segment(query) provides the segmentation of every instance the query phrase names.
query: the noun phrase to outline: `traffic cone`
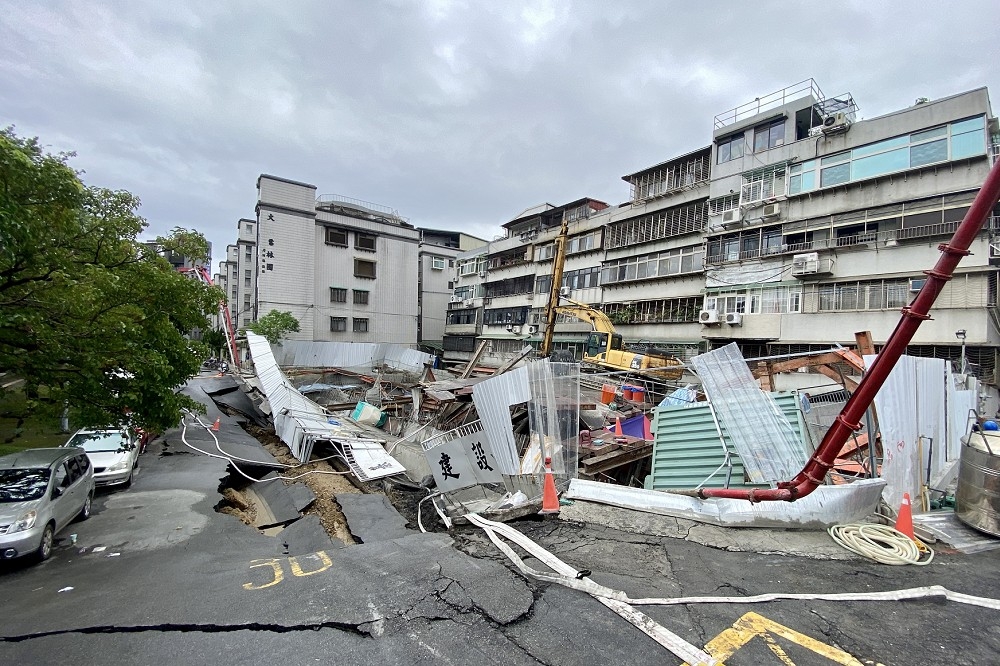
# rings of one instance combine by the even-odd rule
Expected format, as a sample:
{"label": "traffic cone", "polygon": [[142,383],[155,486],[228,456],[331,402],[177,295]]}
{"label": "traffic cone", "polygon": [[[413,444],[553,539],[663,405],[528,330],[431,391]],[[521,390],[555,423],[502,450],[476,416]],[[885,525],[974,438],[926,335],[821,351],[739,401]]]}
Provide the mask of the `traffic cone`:
{"label": "traffic cone", "polygon": [[220,428],[220,418],[217,418],[214,423],[211,429],[215,432],[218,432]]}
{"label": "traffic cone", "polygon": [[651,422],[648,416],[644,416],[644,435],[643,439],[646,441],[653,441],[653,436],[651,432]]}
{"label": "traffic cone", "polygon": [[913,527],[911,503],[910,497],[908,493],[904,493],[895,524],[895,529],[906,535],[912,540],[916,540]]}
{"label": "traffic cone", "polygon": [[557,514],[560,510],[558,496],[551,467],[551,457],[545,457],[545,472],[544,477],[541,514]]}
{"label": "traffic cone", "polygon": [[621,422],[621,417],[616,417],[616,422],[614,432],[617,437],[623,436],[623,432]]}

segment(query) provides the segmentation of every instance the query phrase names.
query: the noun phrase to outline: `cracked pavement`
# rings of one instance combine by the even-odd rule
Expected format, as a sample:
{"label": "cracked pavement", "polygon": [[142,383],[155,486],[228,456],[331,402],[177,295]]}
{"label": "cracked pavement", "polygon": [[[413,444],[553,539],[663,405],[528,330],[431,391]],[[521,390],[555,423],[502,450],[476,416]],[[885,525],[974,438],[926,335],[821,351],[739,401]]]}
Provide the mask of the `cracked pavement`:
{"label": "cracked pavement", "polygon": [[[359,502],[353,529],[369,531],[365,543],[313,553],[276,556],[276,541],[213,509],[227,463],[187,451],[175,433],[165,433],[142,458],[142,472],[131,489],[99,494],[92,519],[64,530],[53,558],[39,566],[0,563],[0,592],[5,612],[0,634],[0,663],[43,663],[57,660],[111,664],[221,664],[330,662],[368,664],[678,664],[674,656],[586,593],[527,580],[514,570],[482,532],[470,526],[446,533],[422,534],[399,524],[384,501]],[[560,520],[522,520],[512,525],[574,567],[591,570],[593,580],[636,597],[885,590],[934,584],[981,596],[1000,597],[996,553],[968,556],[940,553],[930,567],[888,567],[844,556],[827,545],[824,534],[727,530],[578,503],[565,509]],[[760,605],[641,606],[642,611],[689,642],[701,648],[750,611],[871,664],[991,664],[1000,650],[996,611],[931,600],[888,603],[785,602]],[[726,664],[782,664],[779,652],[795,665],[833,663],[793,642],[767,635],[753,639],[726,660]],[[69,545],[68,534],[79,534],[76,547]]]}

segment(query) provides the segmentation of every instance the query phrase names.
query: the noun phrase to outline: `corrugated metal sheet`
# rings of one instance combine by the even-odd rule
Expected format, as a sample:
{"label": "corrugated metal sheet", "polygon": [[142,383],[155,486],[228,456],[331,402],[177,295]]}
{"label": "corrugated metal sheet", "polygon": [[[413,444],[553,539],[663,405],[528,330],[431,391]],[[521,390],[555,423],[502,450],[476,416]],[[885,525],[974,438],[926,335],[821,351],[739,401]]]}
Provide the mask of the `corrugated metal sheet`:
{"label": "corrugated metal sheet", "polygon": [[411,349],[403,345],[386,343],[347,343],[286,340],[272,350],[279,367],[308,367],[339,368],[370,373],[373,367],[386,365],[392,369],[413,373],[419,373],[423,371],[425,363],[432,361],[432,357],[428,354]]}
{"label": "corrugated metal sheet", "polygon": [[293,456],[302,463],[310,459],[315,442],[320,440],[333,442],[341,448],[351,469],[360,480],[366,481],[405,472],[405,468],[385,452],[380,443],[364,437],[361,431],[331,419],[324,409],[299,393],[290,383],[276,363],[271,347],[266,338],[247,331],[248,344],[258,381],[268,400],[276,434],[289,448]]}
{"label": "corrugated metal sheet", "polygon": [[510,405],[526,402],[530,399],[529,385],[527,368],[523,366],[497,376],[481,381],[473,389],[473,400],[481,421],[488,432],[499,469],[503,474],[516,475],[520,473],[520,464],[517,445],[514,439],[510,414]]}
{"label": "corrugated metal sheet", "polygon": [[[646,478],[646,488],[655,490],[688,489],[699,487],[725,487],[726,468],[719,469],[725,459],[725,452],[714,423],[709,405],[703,402],[688,406],[673,406],[657,407],[654,411],[652,426],[654,437],[654,447],[651,472]],[[772,397],[793,426],[802,443],[802,421],[799,415],[797,396],[792,393],[771,393]],[[745,483],[743,465],[724,425],[722,429],[733,465],[730,487],[767,487]]]}
{"label": "corrugated metal sheet", "polygon": [[762,392],[735,342],[718,349],[693,357],[690,363],[701,380],[703,389],[712,402],[720,422],[725,426],[752,482],[757,483],[775,483],[791,478],[802,469],[807,459],[800,434],[796,433],[791,424],[767,393]]}

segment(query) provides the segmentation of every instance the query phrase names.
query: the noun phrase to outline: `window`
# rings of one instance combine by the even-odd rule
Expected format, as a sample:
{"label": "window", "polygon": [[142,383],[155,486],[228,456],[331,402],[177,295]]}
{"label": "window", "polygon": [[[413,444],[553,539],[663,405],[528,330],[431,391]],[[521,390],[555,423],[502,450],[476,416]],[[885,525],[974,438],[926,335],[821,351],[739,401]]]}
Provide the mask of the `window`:
{"label": "window", "polygon": [[785,194],[785,167],[781,166],[771,169],[763,169],[744,175],[740,201],[741,205],[746,205]]}
{"label": "window", "polygon": [[790,166],[789,195],[809,192],[821,187],[827,187],[866,179],[928,165],[986,154],[985,120],[980,116],[888,139],[817,159]]}
{"label": "window", "polygon": [[369,318],[353,318],[353,332],[367,333],[369,330]]}
{"label": "window", "polygon": [[595,231],[585,235],[572,238],[568,240],[566,250],[567,254],[571,254],[583,252],[595,249],[599,243],[599,231]]}
{"label": "window", "polygon": [[611,284],[630,281],[665,277],[702,270],[704,266],[704,246],[698,245],[613,261],[602,264],[599,284],[607,286]]}
{"label": "window", "polygon": [[717,163],[720,164],[743,157],[743,147],[745,140],[745,134],[741,133],[736,135],[719,140],[717,146]]}
{"label": "window", "polygon": [[237,299],[238,293],[237,294],[237,289],[235,286],[232,290],[232,298],[233,300]]}
{"label": "window", "polygon": [[365,290],[359,290],[355,289],[353,292],[353,303],[356,305],[369,305],[369,291]]}
{"label": "window", "polygon": [[65,463],[61,463],[53,472],[53,488],[64,488],[70,486],[70,477],[67,469]]}
{"label": "window", "polygon": [[754,128],[754,152],[759,152],[767,150],[783,145],[785,134],[785,119],[781,118],[774,121]]}
{"label": "window", "polygon": [[252,260],[253,255],[251,246],[247,246],[245,252],[245,259],[249,261],[250,260]]}
{"label": "window", "polygon": [[330,330],[333,332],[345,332],[347,325],[347,317],[330,317]]}
{"label": "window", "polygon": [[356,258],[354,261],[354,273],[355,277],[374,279],[376,278],[376,262]]}
{"label": "window", "polygon": [[371,251],[376,251],[376,236],[359,233],[355,233],[355,249]]}
{"label": "window", "polygon": [[326,244],[344,247],[348,247],[348,234],[346,230],[334,228],[326,228]]}
{"label": "window", "polygon": [[247,234],[252,234],[254,230],[254,225],[250,223],[246,224],[246,230]]}
{"label": "window", "polygon": [[244,286],[246,287],[250,287],[251,285],[251,271],[249,270],[245,270],[244,275]]}
{"label": "window", "polygon": [[330,301],[336,303],[347,303],[347,288],[330,287]]}
{"label": "window", "polygon": [[441,257],[432,257],[431,262],[431,268],[434,270],[444,270],[446,263],[445,258]]}
{"label": "window", "polygon": [[536,261],[543,261],[551,259],[555,256],[555,243],[549,243],[547,244],[536,247]]}
{"label": "window", "polygon": [[[584,269],[572,271],[567,271],[563,276],[562,285],[574,290],[595,287],[599,285],[600,267],[592,267]],[[549,283],[551,283],[551,276],[549,276]]]}
{"label": "window", "polygon": [[251,297],[249,294],[245,295],[244,296],[244,308],[249,308],[251,304]]}
{"label": "window", "polygon": [[446,323],[449,325],[472,325],[476,324],[477,316],[477,309],[463,309],[448,312]]}
{"label": "window", "polygon": [[243,325],[244,327],[248,326],[251,322],[251,318],[249,317],[244,317],[243,321]]}
{"label": "window", "polygon": [[664,210],[615,223],[608,226],[604,244],[609,250],[701,231],[707,225],[708,207],[705,201]]}
{"label": "window", "polygon": [[850,283],[839,283],[820,285],[818,289],[818,310],[823,311],[850,310],[886,310],[903,308],[908,303],[909,291],[909,281],[904,280],[880,280]]}
{"label": "window", "polygon": [[737,291],[719,293],[706,299],[706,303],[713,300],[716,302],[716,307],[720,313],[757,314],[776,314],[801,312],[802,293],[800,286],[782,286],[780,287],[766,287]]}
{"label": "window", "polygon": [[455,260],[453,259],[449,259],[448,262],[448,267],[450,268],[454,268],[455,266]]}
{"label": "window", "polygon": [[719,215],[728,211],[737,209],[739,206],[740,196],[735,194],[714,198],[708,202],[710,215]]}

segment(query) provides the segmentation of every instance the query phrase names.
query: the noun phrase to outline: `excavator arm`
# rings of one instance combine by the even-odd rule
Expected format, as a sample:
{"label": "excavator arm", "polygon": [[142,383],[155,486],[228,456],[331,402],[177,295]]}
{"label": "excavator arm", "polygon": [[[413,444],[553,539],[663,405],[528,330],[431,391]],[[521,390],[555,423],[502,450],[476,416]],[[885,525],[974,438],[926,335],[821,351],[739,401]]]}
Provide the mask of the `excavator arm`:
{"label": "excavator arm", "polygon": [[557,305],[555,309],[557,313],[572,316],[583,321],[591,323],[596,331],[611,334],[615,333],[614,325],[605,313],[586,304],[563,297],[559,300],[569,303],[566,305]]}

